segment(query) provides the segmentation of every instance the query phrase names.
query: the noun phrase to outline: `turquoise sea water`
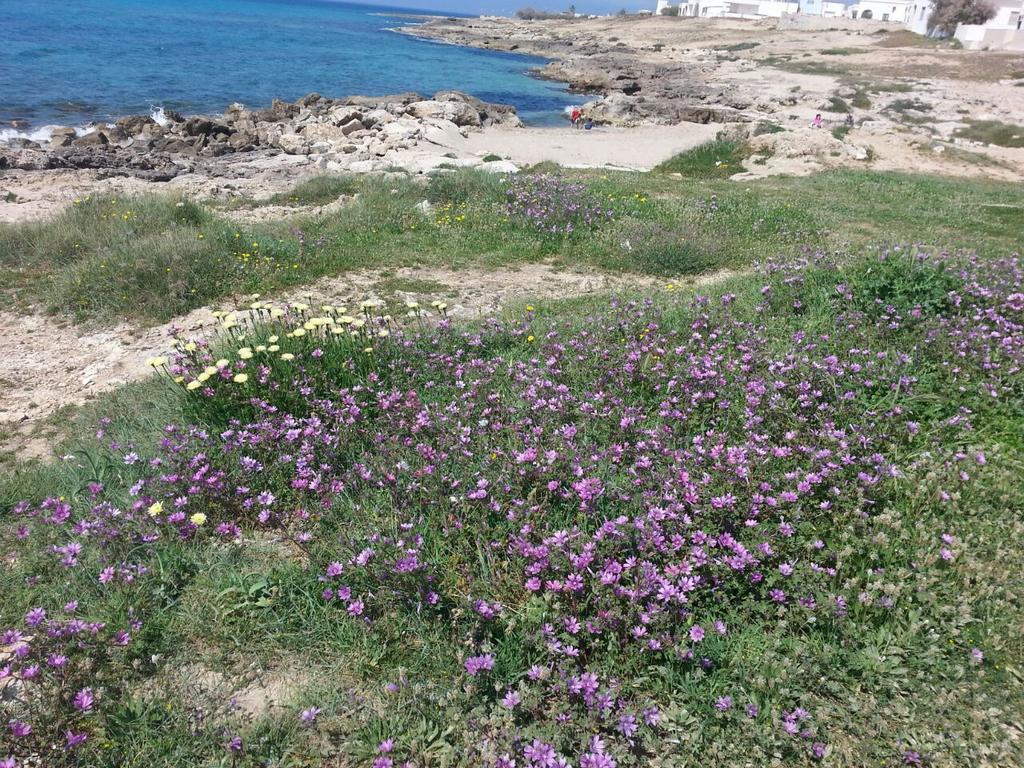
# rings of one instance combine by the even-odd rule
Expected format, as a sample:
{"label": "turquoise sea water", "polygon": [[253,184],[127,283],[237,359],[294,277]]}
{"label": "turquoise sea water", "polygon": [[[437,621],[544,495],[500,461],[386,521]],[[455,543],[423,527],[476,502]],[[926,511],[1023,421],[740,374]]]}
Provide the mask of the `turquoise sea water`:
{"label": "turquoise sea water", "polygon": [[313,91],[336,97],[355,94],[378,95],[415,90],[428,96],[441,89],[456,88],[488,101],[514,104],[526,122],[543,123],[555,120],[570,98],[560,86],[526,76],[527,69],[544,63],[538,59],[421,41],[386,30],[409,20],[394,16],[402,10],[317,0],[0,0],[0,130],[10,129],[11,120],[25,120],[31,129],[48,124],[77,125],[165,107],[185,113],[219,113],[234,100],[255,108],[268,105],[273,98],[292,100]]}

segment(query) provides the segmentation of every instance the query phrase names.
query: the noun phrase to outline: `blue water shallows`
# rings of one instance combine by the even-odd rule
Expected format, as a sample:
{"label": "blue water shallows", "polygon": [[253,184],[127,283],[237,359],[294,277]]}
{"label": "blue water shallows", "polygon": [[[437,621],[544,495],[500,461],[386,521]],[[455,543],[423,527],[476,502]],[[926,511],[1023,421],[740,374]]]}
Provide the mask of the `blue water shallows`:
{"label": "blue water shallows", "polygon": [[427,42],[387,30],[410,20],[384,15],[402,10],[319,0],[3,0],[0,4],[0,129],[13,120],[24,120],[31,126],[108,121],[125,114],[146,113],[159,106],[185,113],[220,113],[234,100],[256,109],[268,105],[274,97],[292,101],[314,90],[328,96],[381,95],[415,90],[428,96],[441,89],[459,89],[488,101],[513,104],[526,122],[543,123],[555,120],[569,97],[559,85],[529,77],[526,70],[544,63],[536,58]]}

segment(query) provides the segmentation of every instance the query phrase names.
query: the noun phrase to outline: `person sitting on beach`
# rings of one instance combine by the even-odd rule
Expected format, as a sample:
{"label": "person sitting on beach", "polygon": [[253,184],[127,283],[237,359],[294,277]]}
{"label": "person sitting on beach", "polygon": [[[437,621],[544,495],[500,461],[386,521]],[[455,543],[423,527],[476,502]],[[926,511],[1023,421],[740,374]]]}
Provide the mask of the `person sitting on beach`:
{"label": "person sitting on beach", "polygon": [[571,114],[571,122],[574,128],[579,128],[580,126],[582,116],[581,111],[578,107],[573,107]]}
{"label": "person sitting on beach", "polygon": [[821,113],[815,115],[810,125],[811,128],[823,128],[823,121]]}
{"label": "person sitting on beach", "polygon": [[590,130],[593,128],[594,124],[592,120],[593,119],[588,118],[584,126],[585,130]]}

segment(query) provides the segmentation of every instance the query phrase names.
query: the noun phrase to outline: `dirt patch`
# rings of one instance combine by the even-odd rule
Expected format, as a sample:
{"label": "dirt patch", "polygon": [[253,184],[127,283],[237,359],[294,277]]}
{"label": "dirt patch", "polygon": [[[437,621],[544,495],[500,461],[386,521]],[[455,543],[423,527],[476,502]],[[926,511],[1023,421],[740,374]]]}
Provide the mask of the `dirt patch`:
{"label": "dirt patch", "polygon": [[285,664],[268,667],[254,665],[240,672],[232,674],[212,669],[202,663],[180,664],[160,674],[139,693],[144,698],[154,698],[158,696],[170,696],[203,712],[204,717],[220,721],[233,719],[256,720],[273,715],[291,706],[292,702],[310,682],[309,673]]}

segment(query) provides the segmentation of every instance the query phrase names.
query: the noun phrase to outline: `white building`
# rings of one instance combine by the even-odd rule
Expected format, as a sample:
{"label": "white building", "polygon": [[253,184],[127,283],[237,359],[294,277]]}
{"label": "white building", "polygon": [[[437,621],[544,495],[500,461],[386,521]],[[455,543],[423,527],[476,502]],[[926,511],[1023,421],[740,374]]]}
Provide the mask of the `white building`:
{"label": "white building", "polygon": [[800,0],[799,3],[798,13],[805,15],[828,17],[840,17],[845,15],[847,5],[841,2],[832,2],[828,0]]}
{"label": "white building", "polygon": [[983,49],[1024,51],[1024,2],[1017,1],[1012,4],[998,5],[994,17],[983,25],[958,25],[954,37],[960,41],[965,48],[977,50]]}
{"label": "white building", "polygon": [[678,7],[680,16],[708,18],[733,18],[742,19],[779,18],[784,15],[801,13],[811,15],[834,17],[842,16],[846,6],[842,3],[822,0],[680,0],[677,4],[667,0],[657,0],[655,14],[661,14],[663,9]]}
{"label": "white building", "polygon": [[[1024,0],[1015,0],[999,3],[997,0],[996,11],[992,19],[981,25],[959,25],[954,35],[967,49],[991,48],[995,49],[1024,50]],[[918,34],[929,35],[932,31],[928,23],[934,7],[933,0],[914,0],[909,10],[909,16],[905,23],[907,28]]]}
{"label": "white building", "polygon": [[859,19],[896,22],[908,24],[911,14],[911,7],[915,4],[914,0],[859,0],[861,1],[847,8],[847,15],[853,19]]}

